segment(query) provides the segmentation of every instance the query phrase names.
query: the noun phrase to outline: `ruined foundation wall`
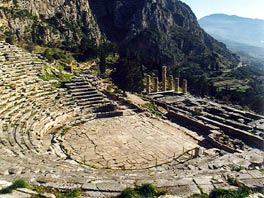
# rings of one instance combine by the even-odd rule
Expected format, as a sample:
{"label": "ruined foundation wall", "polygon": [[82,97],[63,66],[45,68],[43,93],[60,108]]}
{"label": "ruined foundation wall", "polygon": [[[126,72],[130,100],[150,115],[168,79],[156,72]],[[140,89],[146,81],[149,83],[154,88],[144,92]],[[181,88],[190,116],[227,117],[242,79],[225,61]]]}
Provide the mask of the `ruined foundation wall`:
{"label": "ruined foundation wall", "polygon": [[203,132],[205,132],[209,134],[210,132],[210,130],[214,130],[218,129],[210,125],[207,125],[201,122],[190,118],[184,115],[180,114],[177,113],[173,111],[169,111],[167,115],[170,118],[175,118],[180,121],[190,125],[194,127]]}
{"label": "ruined foundation wall", "polygon": [[[252,147],[262,149],[260,150],[264,150],[264,142],[262,139],[247,132],[230,126],[221,124],[222,123],[216,124],[215,122],[215,125],[219,127],[225,134],[233,137],[234,138],[242,140],[244,143]],[[168,115],[166,115],[170,118],[175,118],[184,123],[189,124],[194,127],[201,131],[208,133],[210,133],[210,130],[215,130],[212,125],[205,124],[196,120],[192,119],[191,118],[184,115],[182,115],[172,111],[169,111]]]}
{"label": "ruined foundation wall", "polygon": [[235,128],[226,125],[222,125],[221,123],[221,127],[219,124],[220,129],[224,131],[224,133],[233,137],[241,140],[246,144],[259,149],[264,150],[264,142],[260,137],[254,136],[255,135],[248,133],[250,132],[245,131]]}

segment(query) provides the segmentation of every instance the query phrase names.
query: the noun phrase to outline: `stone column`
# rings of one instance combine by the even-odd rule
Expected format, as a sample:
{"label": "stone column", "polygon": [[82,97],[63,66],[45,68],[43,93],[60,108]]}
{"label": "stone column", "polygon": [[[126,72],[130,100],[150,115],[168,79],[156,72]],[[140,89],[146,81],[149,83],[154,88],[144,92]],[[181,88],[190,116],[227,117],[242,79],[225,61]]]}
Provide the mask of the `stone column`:
{"label": "stone column", "polygon": [[173,90],[174,88],[174,80],[173,75],[170,75],[169,78],[169,90]]}
{"label": "stone column", "polygon": [[154,83],[153,82],[154,86],[154,92],[158,92],[158,77],[154,77],[153,79]]}
{"label": "stone column", "polygon": [[185,78],[183,81],[183,87],[182,88],[183,94],[187,94],[187,80]]}
{"label": "stone column", "polygon": [[150,92],[150,84],[151,78],[148,74],[147,76],[146,89],[146,93],[149,94]]}
{"label": "stone column", "polygon": [[175,92],[178,93],[179,91],[179,78],[175,78]]}
{"label": "stone column", "polygon": [[167,68],[168,67],[164,66],[162,68],[162,91],[166,91],[166,87],[167,83],[166,84],[167,78],[166,79],[167,72]]}
{"label": "stone column", "polygon": [[198,157],[200,154],[200,147],[196,147],[194,151],[194,157]]}

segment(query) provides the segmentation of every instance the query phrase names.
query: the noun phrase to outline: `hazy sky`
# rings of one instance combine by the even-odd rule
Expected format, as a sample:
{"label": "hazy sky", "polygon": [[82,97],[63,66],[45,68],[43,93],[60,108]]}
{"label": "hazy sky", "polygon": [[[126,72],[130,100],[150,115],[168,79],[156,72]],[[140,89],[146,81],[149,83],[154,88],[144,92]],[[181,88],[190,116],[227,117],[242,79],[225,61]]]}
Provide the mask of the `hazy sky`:
{"label": "hazy sky", "polygon": [[223,13],[231,15],[236,15],[244,17],[253,18],[264,19],[264,0],[181,0],[190,6],[197,17],[199,19],[204,16],[216,13]]}

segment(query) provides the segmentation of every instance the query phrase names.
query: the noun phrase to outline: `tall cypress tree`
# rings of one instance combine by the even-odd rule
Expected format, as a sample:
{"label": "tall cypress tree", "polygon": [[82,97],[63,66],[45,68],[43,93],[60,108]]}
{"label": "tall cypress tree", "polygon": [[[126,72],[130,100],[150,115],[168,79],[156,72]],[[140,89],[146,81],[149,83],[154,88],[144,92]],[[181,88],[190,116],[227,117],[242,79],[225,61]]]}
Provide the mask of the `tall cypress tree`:
{"label": "tall cypress tree", "polygon": [[139,64],[137,64],[135,60],[131,60],[127,58],[121,58],[117,64],[116,65],[115,70],[112,75],[113,80],[121,89],[125,91],[140,92],[142,91],[144,87],[143,82],[143,76]]}

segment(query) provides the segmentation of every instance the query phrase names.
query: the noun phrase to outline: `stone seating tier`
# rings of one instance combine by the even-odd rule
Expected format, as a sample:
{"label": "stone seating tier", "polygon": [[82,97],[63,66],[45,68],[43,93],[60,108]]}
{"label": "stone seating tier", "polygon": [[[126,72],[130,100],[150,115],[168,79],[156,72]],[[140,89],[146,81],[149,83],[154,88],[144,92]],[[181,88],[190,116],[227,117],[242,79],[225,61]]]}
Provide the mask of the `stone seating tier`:
{"label": "stone seating tier", "polygon": [[[0,56],[5,61],[0,63],[1,72],[0,87],[0,94],[1,98],[0,105],[0,118],[3,125],[3,129],[0,134],[1,148],[4,147],[8,150],[10,154],[21,156],[31,152],[34,153],[44,153],[45,151],[41,152],[42,143],[41,138],[50,130],[57,127],[57,125],[63,128],[65,126],[65,122],[78,119],[73,115],[75,111],[79,111],[74,103],[72,98],[67,98],[67,92],[63,89],[56,90],[49,82],[45,82],[38,78],[39,74],[41,74],[43,65],[48,64],[37,60],[35,56],[24,52],[16,47],[0,41]],[[68,101],[71,105],[67,105],[64,101]]]}

